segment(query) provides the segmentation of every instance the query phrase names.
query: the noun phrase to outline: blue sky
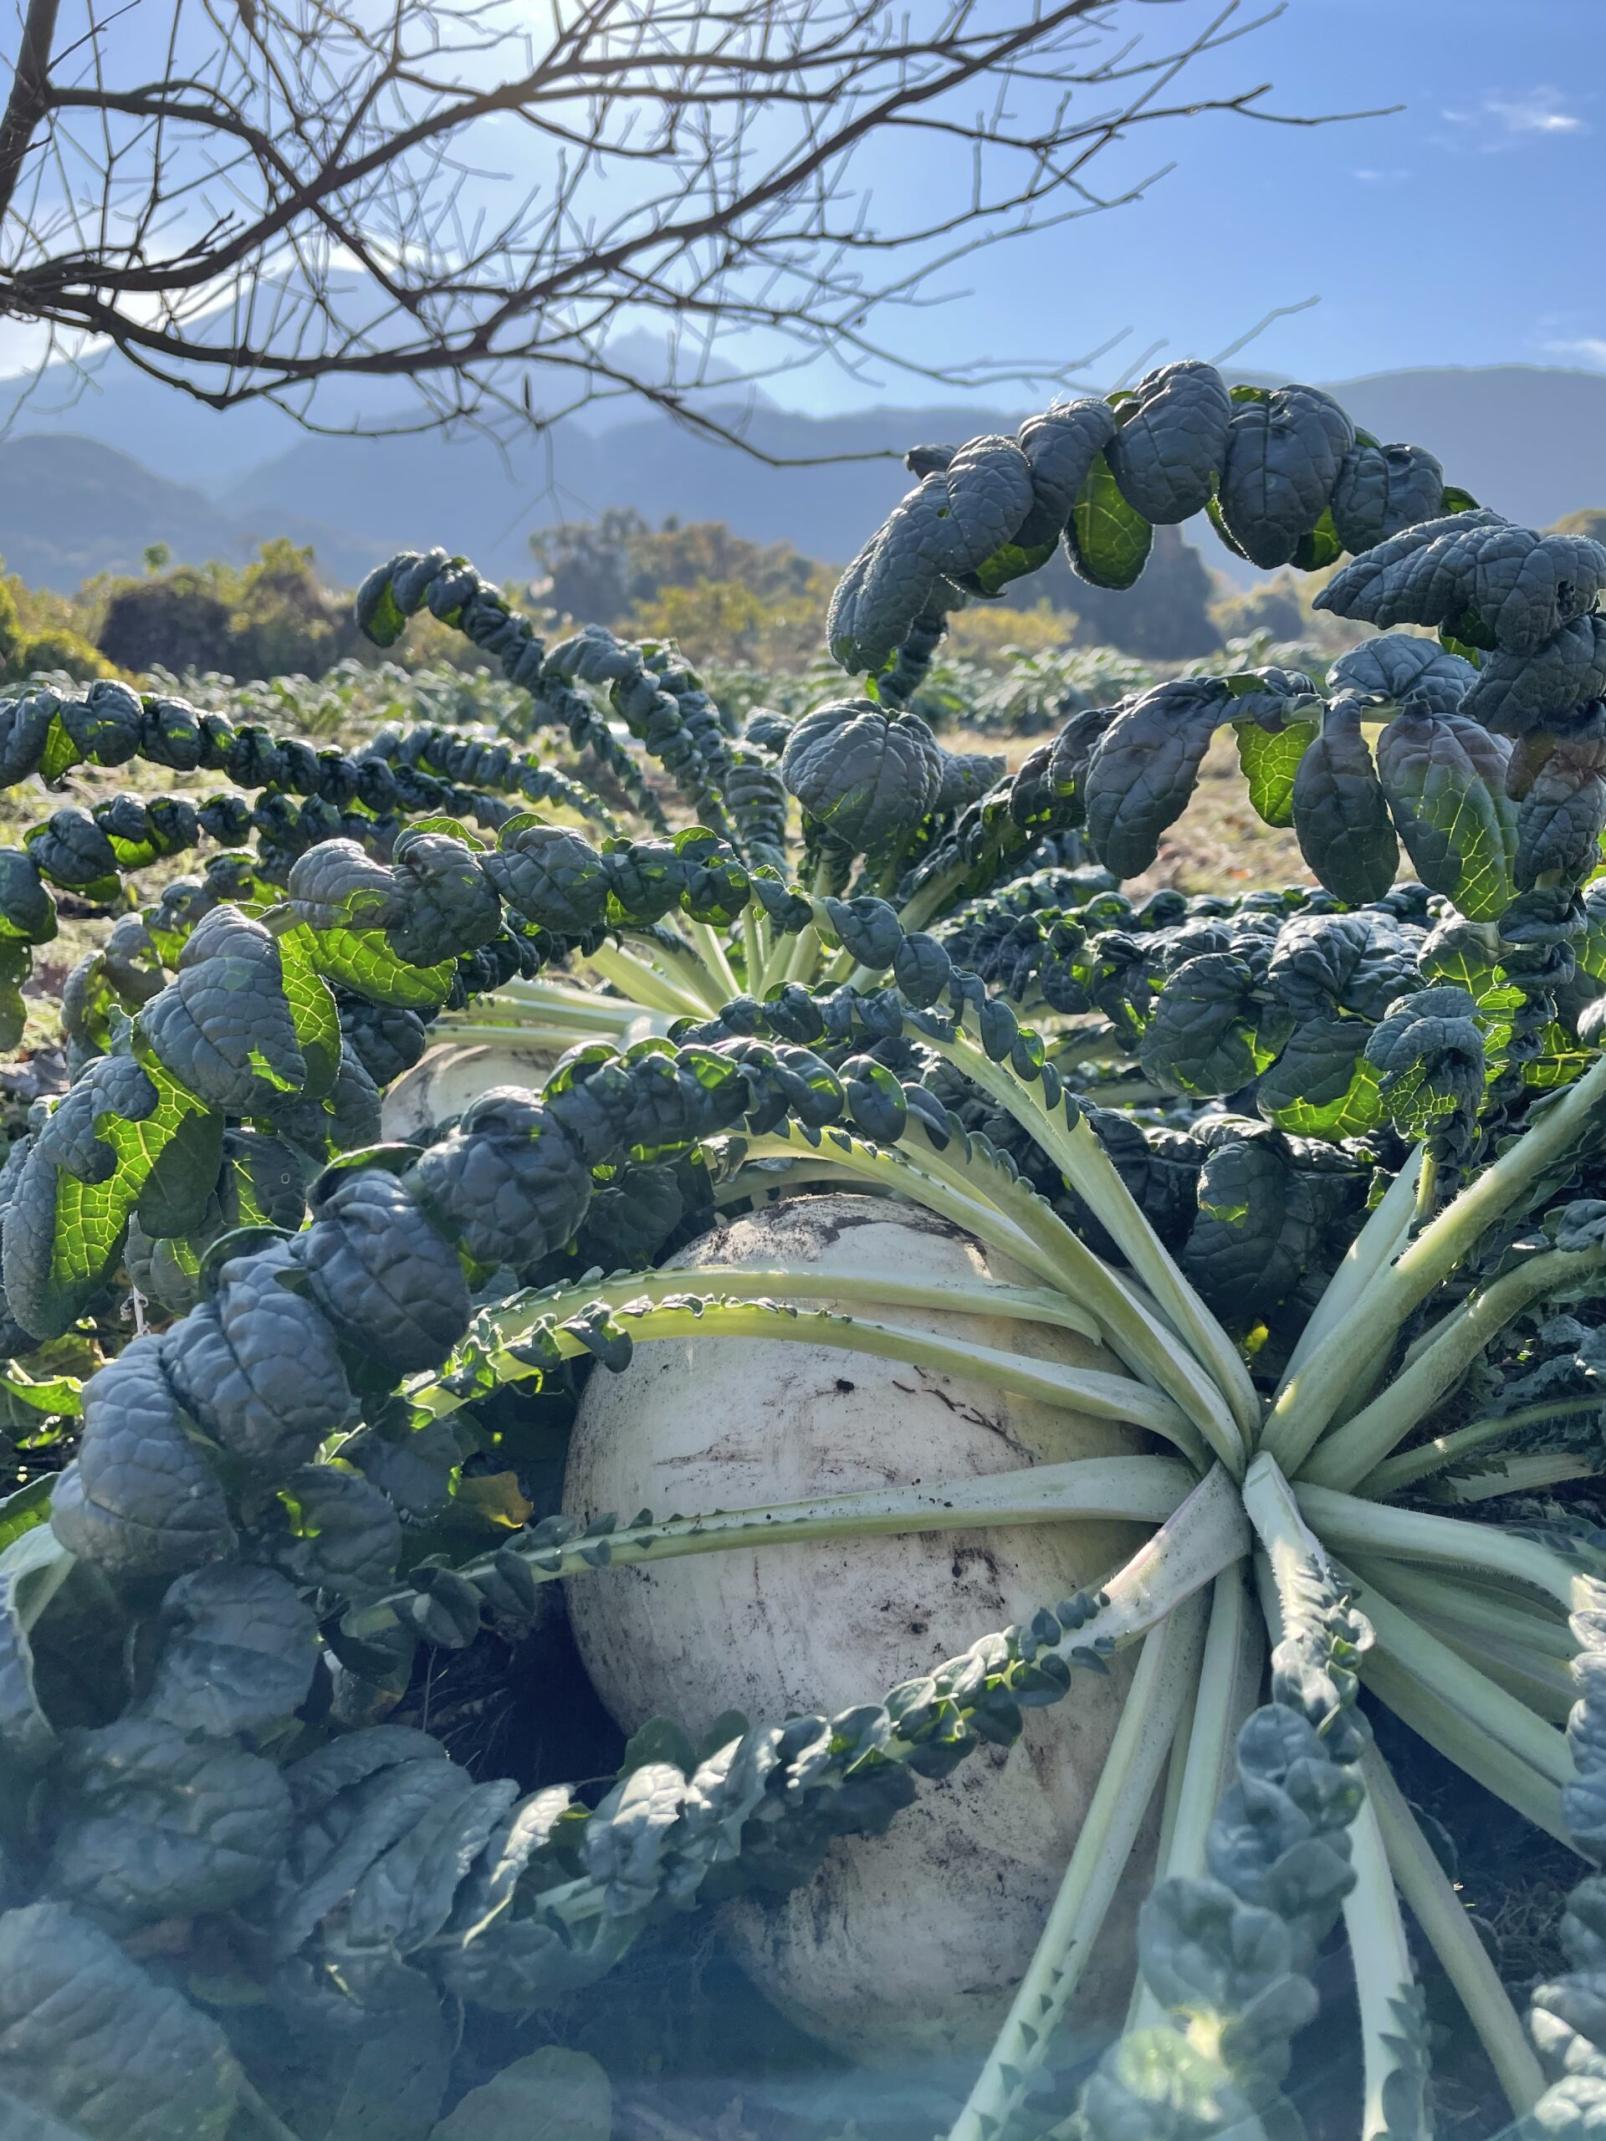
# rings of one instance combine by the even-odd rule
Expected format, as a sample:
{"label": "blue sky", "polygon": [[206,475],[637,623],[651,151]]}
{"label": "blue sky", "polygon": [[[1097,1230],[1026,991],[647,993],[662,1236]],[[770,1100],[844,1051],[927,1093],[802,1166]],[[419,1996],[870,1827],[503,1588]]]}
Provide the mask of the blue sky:
{"label": "blue sky", "polygon": [[[1606,202],[1606,0],[1291,0],[1281,17],[1189,78],[1198,89],[1270,79],[1279,109],[1311,113],[1400,104],[1393,115],[1303,131],[1208,115],[1133,146],[1128,171],[1164,155],[1178,166],[1139,203],[974,259],[949,279],[975,294],[955,308],[952,332],[963,333],[967,313],[987,319],[986,351],[1090,348],[1124,327],[1132,334],[1099,373],[1163,339],[1167,355],[1213,356],[1273,308],[1317,297],[1314,308],[1274,324],[1243,354],[1243,364],[1313,379],[1409,366],[1514,362],[1606,369],[1606,277],[1599,272],[1601,219]],[[1106,185],[1119,168],[1115,158],[1097,167]],[[867,161],[858,174],[876,184],[880,175]]]}
{"label": "blue sky", "polygon": [[[1145,130],[1093,163],[1089,174],[1105,191],[1121,191],[1170,158],[1177,167],[1133,205],[972,255],[939,278],[953,304],[884,327],[906,349],[1060,366],[1124,333],[1117,349],[1074,375],[1077,383],[1105,389],[1154,344],[1167,356],[1217,356],[1269,312],[1315,297],[1315,306],[1274,322],[1241,356],[1243,367],[1328,380],[1402,366],[1515,362],[1606,369],[1606,279],[1599,271],[1602,204],[1606,197],[1606,0],[1289,0],[1278,19],[1188,73],[1184,84],[1201,96],[1270,81],[1273,108],[1305,115],[1398,104],[1390,115],[1312,128],[1274,127],[1216,114]],[[814,411],[939,398],[929,382],[887,366],[855,379],[823,364],[773,382],[775,400]],[[862,150],[852,176],[889,222],[930,185],[929,148],[902,139]],[[1111,12],[1156,41],[1202,19],[1203,0],[1124,11],[1116,0]],[[28,361],[37,345],[17,325],[0,322],[0,372]],[[119,35],[142,47],[161,10],[117,18]]]}

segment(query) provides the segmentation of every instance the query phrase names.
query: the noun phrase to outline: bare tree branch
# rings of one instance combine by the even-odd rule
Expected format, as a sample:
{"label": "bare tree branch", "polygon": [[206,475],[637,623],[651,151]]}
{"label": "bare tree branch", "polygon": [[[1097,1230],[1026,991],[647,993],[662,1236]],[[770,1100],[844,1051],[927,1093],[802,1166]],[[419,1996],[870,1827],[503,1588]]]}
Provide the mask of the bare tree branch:
{"label": "bare tree branch", "polygon": [[[1231,0],[1150,49],[1149,28],[1187,18],[1191,0],[715,0],[555,0],[538,12],[501,0],[140,0],[15,0],[20,37],[0,125],[0,314],[44,328],[53,355],[104,348],[214,408],[268,400],[314,429],[395,432],[468,422],[506,438],[603,396],[631,395],[751,452],[730,389],[804,364],[891,365],[949,385],[1051,379],[1063,365],[976,363],[889,330],[932,303],[935,277],[968,253],[1139,198],[1152,177],[1096,188],[1087,167],[1146,130],[1211,113],[1293,126],[1326,122],[1269,110],[1265,84],[1192,97],[1171,87],[1266,21]],[[913,206],[888,216],[850,174],[855,153],[877,138],[922,159]],[[358,410],[354,390],[404,382]]]}

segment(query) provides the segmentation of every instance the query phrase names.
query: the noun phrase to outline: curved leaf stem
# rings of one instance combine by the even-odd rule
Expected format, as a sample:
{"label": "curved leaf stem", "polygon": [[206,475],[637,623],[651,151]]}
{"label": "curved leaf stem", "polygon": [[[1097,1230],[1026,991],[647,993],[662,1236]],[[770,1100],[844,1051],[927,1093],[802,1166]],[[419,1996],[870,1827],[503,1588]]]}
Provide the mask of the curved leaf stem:
{"label": "curved leaf stem", "polygon": [[1374,1651],[1367,1654],[1363,1676],[1366,1685],[1403,1723],[1447,1759],[1553,1839],[1575,1849],[1562,1809],[1561,1789],[1441,1697],[1436,1688],[1402,1666],[1395,1658]]}
{"label": "curved leaf stem", "polygon": [[1486,1416],[1384,1461],[1356,1485],[1356,1494],[1385,1500],[1471,1455],[1500,1444],[1514,1434],[1549,1421],[1594,1417],[1598,1423],[1606,1423],[1606,1399],[1596,1397],[1532,1403],[1503,1415]]}
{"label": "curved leaf stem", "polygon": [[[1421,2092],[1426,2061],[1425,2031],[1396,1890],[1378,1820],[1369,1798],[1364,1799],[1348,1829],[1356,1880],[1342,1903],[1357,1996],[1363,2059],[1364,2101],[1361,2128],[1362,2141],[1385,2141],[1391,2130],[1390,2099],[1401,2087]],[[1400,2123],[1404,2132],[1415,2130],[1408,2114]]]}
{"label": "curved leaf stem", "polygon": [[[1360,1605],[1372,1627],[1378,1651],[1418,1679],[1433,1687],[1440,1700],[1456,1709],[1470,1726],[1480,1730],[1558,1787],[1569,1783],[1576,1772],[1566,1735],[1536,1715],[1519,1697],[1512,1695],[1446,1643],[1433,1636],[1376,1585],[1365,1588]],[[1368,1677],[1370,1652],[1361,1677]]]}
{"label": "curved leaf stem", "polygon": [[1545,2088],[1544,2076],[1519,2018],[1459,1896],[1449,1882],[1388,1767],[1373,1746],[1361,1755],[1362,1776],[1394,1880],[1472,2021],[1514,2115],[1524,2118]]}
{"label": "curved leaf stem", "polygon": [[[1588,1071],[1525,1127],[1522,1136],[1468,1184],[1362,1292],[1355,1305],[1357,1327],[1375,1334],[1396,1332],[1410,1314],[1455,1267],[1486,1230],[1518,1204],[1574,1147],[1599,1134],[1599,1113],[1606,1105],[1606,1057],[1604,1053]],[[1301,1467],[1343,1404],[1349,1384],[1353,1334],[1347,1317],[1309,1353],[1298,1374],[1288,1378],[1272,1409],[1262,1442],[1290,1475]]]}
{"label": "curved leaf stem", "polygon": [[1111,1748],[1100,1768],[1096,1789],[1044,1929],[987,2060],[950,2132],[949,2141],[989,2141],[1021,2103],[1096,1947],[1098,1936],[1140,1832],[1199,1670],[1205,1626],[1204,1602],[1195,1596],[1146,1638]]}
{"label": "curved leaf stem", "polygon": [[704,996],[694,994],[621,945],[611,944],[597,947],[587,958],[596,971],[625,997],[645,1009],[675,1018],[688,1016],[700,1019],[707,1017],[710,1007]]}
{"label": "curved leaf stem", "polygon": [[1277,1397],[1299,1374],[1312,1353],[1334,1330],[1346,1325],[1357,1302],[1379,1273],[1393,1263],[1408,1240],[1417,1190],[1424,1159],[1424,1148],[1419,1145],[1413,1151],[1351,1244],[1301,1332],[1277,1388]]}
{"label": "curved leaf stem", "polygon": [[[646,1564],[724,1551],[904,1533],[1075,1522],[1094,1517],[1161,1525],[1177,1511],[1197,1483],[1187,1466],[1158,1455],[1085,1459],[914,1486],[892,1486],[741,1509],[637,1522],[608,1531],[588,1530],[561,1544],[543,1547],[515,1537],[501,1552],[518,1554],[537,1583],[571,1580],[605,1568]],[[372,1636],[395,1617],[396,1605],[413,1595],[405,1590],[349,1614],[343,1626],[354,1636]],[[494,1575],[497,1555],[462,1563],[459,1572],[470,1579]]]}
{"label": "curved leaf stem", "polygon": [[1366,1477],[1426,1417],[1489,1343],[1513,1320],[1540,1298],[1583,1280],[1606,1264],[1606,1251],[1549,1251],[1535,1256],[1488,1284],[1442,1320],[1425,1346],[1376,1398],[1327,1436],[1310,1455],[1299,1476],[1316,1484],[1348,1490]]}
{"label": "curved leaf stem", "polygon": [[1331,1550],[1343,1553],[1372,1554],[1456,1570],[1469,1578],[1503,1577],[1536,1589],[1570,1613],[1574,1608],[1574,1590],[1582,1571],[1554,1548],[1501,1527],[1382,1504],[1299,1481],[1294,1489],[1302,1514]]}
{"label": "curved leaf stem", "polygon": [[1141,1211],[1085,1117],[1072,1124],[1060,1113],[1051,1113],[1024,1082],[990,1058],[969,1033],[959,1032],[950,1039],[929,1036],[929,1046],[1001,1105],[1034,1138],[1109,1233],[1139,1279],[1149,1289],[1224,1399],[1234,1426],[1234,1448],[1217,1446],[1217,1455],[1241,1473],[1259,1425],[1261,1408],[1247,1369],[1232,1340],[1187,1281]]}
{"label": "curved leaf stem", "polygon": [[[1173,1745],[1165,1810],[1152,1887],[1171,1877],[1196,1878],[1206,1873],[1206,1838],[1215,1810],[1233,1775],[1235,1737],[1256,1701],[1265,1653],[1264,1625],[1253,1610],[1243,1568],[1234,1566],[1216,1577],[1191,1716]],[[1127,2031],[1165,2024],[1165,2011],[1140,1974],[1127,2020]]]}
{"label": "curved leaf stem", "polygon": [[[817,1309],[797,1309],[775,1301],[698,1299],[694,1302],[654,1301],[655,1291],[686,1292],[679,1283],[669,1290],[639,1285],[632,1300],[614,1311],[633,1341],[737,1338],[806,1343],[886,1358],[908,1367],[923,1366],[1097,1417],[1147,1429],[1182,1446],[1187,1442],[1187,1421],[1169,1398],[1136,1380],[1095,1370],[1075,1369],[967,1341],[946,1341],[931,1333]],[[440,1380],[409,1391],[409,1402],[420,1416],[442,1417],[470,1401],[476,1392],[455,1393]],[[497,1382],[510,1382],[541,1372],[541,1364],[504,1351],[489,1355],[489,1369]],[[583,1336],[559,1325],[549,1336],[558,1358],[579,1359],[591,1350]],[[573,1314],[582,1314],[584,1288],[576,1290]]]}

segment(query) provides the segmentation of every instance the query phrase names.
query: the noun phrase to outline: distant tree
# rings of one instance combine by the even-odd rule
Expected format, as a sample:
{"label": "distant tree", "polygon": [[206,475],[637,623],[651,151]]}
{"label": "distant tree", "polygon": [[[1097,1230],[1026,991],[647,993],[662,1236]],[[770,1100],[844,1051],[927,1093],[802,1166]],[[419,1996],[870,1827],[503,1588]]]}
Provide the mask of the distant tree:
{"label": "distant tree", "polygon": [[1606,543],[1606,509],[1581,509],[1565,516],[1552,525],[1552,532],[1581,535]]}
{"label": "distant tree", "polygon": [[356,648],[358,641],[348,606],[325,590],[316,572],[313,553],[281,538],[264,544],[257,558],[242,569],[217,563],[110,582],[96,639],[102,654],[125,670],[138,674],[159,666],[178,673],[216,671],[245,680],[291,673],[318,675]]}
{"label": "distant tree", "polygon": [[148,573],[154,575],[163,572],[171,561],[171,550],[167,543],[158,541],[145,546],[142,552],[142,560]]}
{"label": "distant tree", "polygon": [[119,667],[138,674],[159,665],[177,672],[225,670],[228,662],[230,606],[217,592],[206,569],[182,566],[169,574],[112,583],[97,640],[101,652]]}
{"label": "distant tree", "polygon": [[1294,641],[1309,632],[1313,614],[1295,576],[1285,571],[1254,587],[1222,596],[1212,605],[1213,620],[1224,639],[1264,632],[1279,641]]}
{"label": "distant tree", "polygon": [[572,618],[612,625],[622,617],[632,601],[631,545],[649,533],[648,523],[633,509],[607,508],[597,523],[564,523],[531,535],[531,549],[543,575],[539,593],[552,607]]}
{"label": "distant tree", "polygon": [[[758,603],[796,601],[822,586],[827,597],[832,579],[826,569],[787,543],[761,544],[735,534],[723,522],[683,522],[669,515],[655,531],[635,509],[610,508],[594,524],[564,523],[531,536],[531,549],[544,573],[540,594],[554,608],[575,619],[614,625],[670,592],[717,585],[743,589]],[[823,630],[824,596],[818,613]]]}
{"label": "distant tree", "polygon": [[[1207,112],[1309,125],[1267,108],[1267,84],[1206,96],[1181,76],[1244,34],[1236,0],[558,0],[538,8],[396,0],[343,9],[314,0],[102,5],[100,0],[21,0],[0,127],[0,315],[43,327],[54,351],[107,342],[142,370],[218,409],[266,399],[320,428],[391,431],[466,417],[494,429],[544,423],[598,396],[632,395],[739,444],[741,423],[705,397],[710,339],[742,335],[754,378],[821,354],[851,371],[878,360],[951,385],[1046,376],[1042,364],[973,361],[927,324],[943,270],[985,245],[1131,201],[1147,177],[1099,191],[1090,168],[1115,145]],[[871,140],[929,153],[919,187],[871,193],[851,180],[853,154]],[[410,381],[418,398],[328,413],[323,388]],[[903,308],[912,331],[895,343],[878,323]]]}

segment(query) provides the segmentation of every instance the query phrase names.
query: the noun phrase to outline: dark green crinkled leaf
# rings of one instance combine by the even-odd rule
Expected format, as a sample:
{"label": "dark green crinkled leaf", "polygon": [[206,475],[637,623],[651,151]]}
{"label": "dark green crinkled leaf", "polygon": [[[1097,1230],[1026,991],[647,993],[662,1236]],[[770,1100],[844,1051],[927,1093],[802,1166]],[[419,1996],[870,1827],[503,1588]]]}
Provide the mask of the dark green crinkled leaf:
{"label": "dark green crinkled leaf", "polygon": [[1341,464],[1355,437],[1349,419],[1329,396],[1309,387],[1289,386],[1243,399],[1231,419],[1219,495],[1221,518],[1243,555],[1266,570],[1292,561],[1303,536],[1316,527],[1331,497]]}
{"label": "dark green crinkled leaf", "polygon": [[289,1477],[275,1502],[262,1516],[257,1532],[265,1556],[299,1587],[327,1590],[357,1604],[379,1595],[392,1583],[401,1548],[401,1523],[391,1502],[362,1475],[338,1465],[305,1465]]}
{"label": "dark green crinkled leaf", "polygon": [[1552,872],[1569,882],[1586,876],[1598,861],[1600,836],[1606,827],[1606,739],[1587,742],[1560,742],[1547,756],[1517,807],[1515,869],[1516,884],[1527,890]]}
{"label": "dark green crinkled leaf", "polygon": [[890,714],[867,699],[817,709],[798,722],[787,741],[780,765],[782,781],[809,815],[856,854],[876,854],[898,845],[934,808],[942,785],[942,753],[928,726],[915,715]]}
{"label": "dark green crinkled leaf", "polygon": [[1320,1267],[1323,1240],[1338,1214],[1364,1197],[1364,1178],[1358,1173],[1316,1170],[1296,1153],[1279,1133],[1257,1124],[1232,1125],[1224,1122],[1197,1181],[1198,1214],[1179,1260],[1187,1274],[1215,1312],[1236,1329],[1267,1318],[1307,1272]]}
{"label": "dark green crinkled leaf", "polygon": [[604,859],[587,840],[562,827],[537,823],[504,827],[495,852],[487,857],[483,866],[490,881],[528,920],[561,936],[580,937],[605,924],[608,916],[610,876]]}
{"label": "dark green crinkled leaf", "polygon": [[1372,908],[1355,914],[1296,914],[1279,928],[1266,971],[1266,985],[1271,995],[1300,1020],[1342,1012],[1374,1024],[1394,1000],[1419,984],[1418,961],[1424,933]]}
{"label": "dark green crinkled leaf", "polygon": [[395,1374],[437,1364],[466,1331],[471,1307],[458,1253],[425,1216],[396,1177],[386,1169],[370,1168],[342,1175],[319,1202],[313,1226],[296,1241],[294,1253],[324,1310]]}
{"label": "dark green crinkled leaf", "polygon": [[1203,510],[1214,490],[1224,464],[1232,405],[1219,373],[1209,364],[1187,361],[1167,365],[1148,374],[1116,408],[1117,432],[1106,453],[1122,497],[1147,521],[1157,525],[1181,522]]}
{"label": "dark green crinkled leaf", "polygon": [[1259,1075],[1254,1102],[1260,1114],[1283,1131],[1300,1136],[1336,1139],[1360,1136],[1376,1128],[1384,1118],[1377,1074],[1364,1056],[1371,1028],[1359,1018],[1311,1015],[1301,1021],[1276,1061]]}
{"label": "dark green crinkled leaf", "polygon": [[41,1338],[62,1332],[79,1316],[111,1274],[135,1203],[172,1206],[184,1222],[196,1218],[216,1176],[221,1127],[155,1063],[143,1067],[128,1056],[110,1056],[92,1063],[32,1138],[24,1155],[6,1217],[4,1263],[7,1297],[16,1320]]}
{"label": "dark green crinkled leaf", "polygon": [[264,1731],[289,1719],[307,1697],[317,1659],[317,1627],[311,1611],[286,1579],[269,1570],[227,1562],[201,1569],[174,1582],[163,1599],[159,1619],[161,1643],[152,1680],[141,1706],[144,1713],[185,1731],[215,1738]]}
{"label": "dark green crinkled leaf", "polygon": [[47,1902],[0,1914],[0,2125],[8,2126],[14,2107],[54,2119],[77,2141],[224,2141],[234,2118],[241,2076],[221,2030],[177,1991],[154,1980],[104,1931],[61,1903]]}
{"label": "dark green crinkled leaf", "polygon": [[1517,809],[1505,790],[1507,748],[1474,721],[1457,714],[1412,711],[1399,713],[1382,731],[1376,751],[1377,772],[1395,825],[1421,882],[1452,900],[1464,917],[1473,921],[1497,920],[1515,895],[1513,869],[1517,848]]}
{"label": "dark green crinkled leaf", "polygon": [[1383,1102],[1401,1135],[1415,1140],[1426,1136],[1455,1116],[1469,1119],[1484,1096],[1485,1048],[1474,1000],[1459,988],[1443,986],[1423,990],[1401,1001],[1374,1030],[1367,1044],[1367,1059],[1378,1073]]}
{"label": "dark green crinkled leaf", "polygon": [[1153,527],[1122,495],[1106,455],[1101,452],[1094,460],[1079,492],[1064,534],[1067,557],[1078,576],[1094,585],[1119,590],[1131,587],[1141,575],[1152,547]]}
{"label": "dark green crinkled leaf", "polygon": [[52,1503],[52,1527],[68,1550],[114,1576],[177,1575],[229,1553],[236,1539],[219,1479],[191,1434],[162,1368],[163,1339],[148,1336],[136,1340],[83,1385],[84,1423],[78,1459],[61,1474]]}
{"label": "dark green crinkled leaf", "polygon": [[1223,953],[1208,953],[1186,960],[1165,983],[1139,1047],[1144,1073],[1156,1082],[1198,1095],[1227,1095],[1252,1082],[1259,1065],[1254,1043],[1257,1015],[1253,973],[1245,961]]}
{"label": "dark green crinkled leaf", "polygon": [[1405,529],[1344,567],[1315,599],[1316,608],[1386,626],[1411,623],[1440,627],[1467,645],[1521,655],[1538,653],[1561,629],[1587,613],[1606,582],[1606,548],[1586,537],[1538,534],[1487,511],[1450,515]]}
{"label": "dark green crinkled leaf", "polygon": [[958,600],[953,581],[974,573],[1014,538],[1034,508],[1033,476],[1026,455],[1014,440],[983,436],[967,443],[941,469],[933,469],[899,504],[851,564],[833,594],[827,621],[827,639],[833,658],[847,671],[879,673],[894,655],[916,621],[930,608],[945,609]]}
{"label": "dark green crinkled leaf", "polygon": [[44,885],[34,858],[23,850],[0,847],[0,936],[35,944],[53,940],[58,929],[55,905]]}
{"label": "dark green crinkled leaf", "polygon": [[1161,836],[1186,808],[1213,731],[1230,709],[1231,694],[1221,679],[1180,679],[1158,686],[1124,711],[1104,733],[1095,748],[1082,789],[1090,841],[1100,860],[1119,877],[1137,876],[1155,861]]}
{"label": "dark green crinkled leaf", "polygon": [[172,1917],[226,1910],[254,1895],[271,1878],[290,1833],[290,1794],[275,1764],[224,1743],[197,1739],[155,1718],[126,1717],[111,1726],[65,1734],[53,1828],[51,1878],[54,1889],[110,1927],[124,1930]]}
{"label": "dark green crinkled leaf", "polygon": [[[322,2038],[313,2038],[309,2071],[293,2105],[296,2141],[428,2141],[447,2091],[459,2027],[432,1984],[421,1973],[391,1961],[359,1957],[355,1964],[337,1953],[328,1964],[334,1983],[317,1976],[322,2008],[334,2010],[338,2019]],[[273,2061],[276,2074],[283,2071],[284,2055],[279,2052]]]}
{"label": "dark green crinkled leaf", "polygon": [[395,870],[371,860],[354,841],[339,839],[320,842],[296,860],[288,877],[288,910],[293,922],[304,926],[310,934],[309,955],[327,981],[381,1004],[417,1010],[438,1010],[450,992],[456,966],[455,957],[440,956],[431,964],[418,964],[403,956],[390,937],[389,926],[399,915],[406,893]]}
{"label": "dark green crinkled leaf", "polygon": [[[135,1029],[152,1053],[184,1088],[215,1109],[245,1115],[269,1113],[306,1092],[313,1072],[302,1049],[296,1019],[287,1000],[279,948],[267,927],[225,904],[204,917],[185,946],[173,981],[139,1012]],[[302,1010],[316,1032],[317,1021],[309,997]],[[331,1021],[334,1005],[323,991]]]}
{"label": "dark green crinkled leaf", "polygon": [[1400,444],[1381,445],[1357,441],[1342,462],[1332,495],[1333,522],[1342,549],[1357,555],[1407,527],[1439,516],[1444,512],[1442,464],[1422,448]]}
{"label": "dark green crinkled leaf", "polygon": [[1339,898],[1356,905],[1381,898],[1393,883],[1398,859],[1398,847],[1385,800],[1355,709],[1330,705],[1321,733],[1304,753],[1294,782],[1294,824],[1302,855],[1321,882]]}
{"label": "dark green crinkled leaf", "polygon": [[178,1401],[237,1462],[269,1479],[280,1476],[285,1467],[308,1459],[326,1437],[352,1424],[356,1411],[333,1330],[321,1312],[297,1290],[298,1264],[295,1246],[283,1242],[262,1253],[234,1258],[222,1264],[214,1294],[163,1338],[163,1365]]}
{"label": "dark green crinkled leaf", "polygon": [[1115,424],[1108,403],[1092,397],[1056,404],[1022,424],[1017,438],[1030,468],[1033,498],[1031,511],[1012,537],[978,566],[972,576],[975,592],[990,594],[1044,564],[1056,549],[1096,455],[1108,445]]}
{"label": "dark green crinkled leaf", "polygon": [[1565,626],[1534,655],[1495,652],[1485,661],[1463,703],[1463,711],[1496,732],[1517,737],[1564,723],[1567,716],[1606,695],[1606,616],[1591,613]]}
{"label": "dark green crinkled leaf", "polygon": [[1455,712],[1480,675],[1472,664],[1425,638],[1399,633],[1376,636],[1345,652],[1332,664],[1327,683],[1332,694],[1356,693],[1425,706],[1436,712]]}

